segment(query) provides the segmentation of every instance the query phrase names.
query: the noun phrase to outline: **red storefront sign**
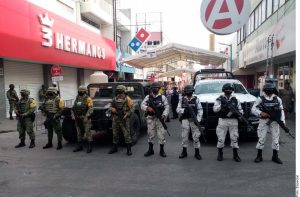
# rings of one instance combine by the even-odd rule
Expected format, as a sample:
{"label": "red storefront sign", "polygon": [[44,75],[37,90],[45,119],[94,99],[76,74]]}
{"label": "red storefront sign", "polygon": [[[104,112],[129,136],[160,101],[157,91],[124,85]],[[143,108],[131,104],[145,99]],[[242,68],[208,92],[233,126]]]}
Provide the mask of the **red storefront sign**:
{"label": "red storefront sign", "polygon": [[0,5],[0,57],[5,57],[19,59],[29,60],[42,63],[55,64],[94,69],[109,70],[116,70],[115,55],[115,44],[112,40],[83,28],[76,24],[24,0],[1,0]]}
{"label": "red storefront sign", "polygon": [[58,65],[53,65],[51,68],[51,76],[53,77],[57,76],[61,76],[62,74],[62,70],[60,66]]}

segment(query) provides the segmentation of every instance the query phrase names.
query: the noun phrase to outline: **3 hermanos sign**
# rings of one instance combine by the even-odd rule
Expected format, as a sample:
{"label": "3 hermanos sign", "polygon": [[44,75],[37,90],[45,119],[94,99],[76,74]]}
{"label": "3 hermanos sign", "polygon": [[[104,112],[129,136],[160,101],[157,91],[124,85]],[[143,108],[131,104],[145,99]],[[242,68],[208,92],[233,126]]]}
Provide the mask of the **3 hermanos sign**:
{"label": "3 hermanos sign", "polygon": [[201,20],[204,25],[209,31],[219,35],[225,35],[230,34],[235,32],[243,26],[248,20],[250,12],[250,4],[249,0],[203,0],[201,6],[200,15],[201,13]]}

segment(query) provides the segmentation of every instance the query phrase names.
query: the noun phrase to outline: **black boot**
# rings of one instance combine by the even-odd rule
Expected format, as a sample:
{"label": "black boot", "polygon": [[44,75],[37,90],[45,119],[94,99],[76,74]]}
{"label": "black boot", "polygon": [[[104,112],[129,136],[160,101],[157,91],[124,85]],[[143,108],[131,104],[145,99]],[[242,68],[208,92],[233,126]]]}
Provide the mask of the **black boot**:
{"label": "black boot", "polygon": [[166,157],[167,156],[164,150],[164,144],[160,144],[160,156],[162,157]]}
{"label": "black boot", "polygon": [[19,144],[14,147],[17,148],[18,148],[26,146],[25,141],[26,140],[21,140]]}
{"label": "black boot", "polygon": [[218,161],[222,161],[223,159],[223,148],[218,148],[218,154],[217,159]]}
{"label": "black boot", "polygon": [[262,149],[257,149],[257,156],[254,161],[255,163],[259,163],[259,162],[263,161],[262,154]]}
{"label": "black boot", "polygon": [[76,147],[73,151],[74,152],[78,152],[83,150],[83,147],[81,142],[78,142],[77,146]]}
{"label": "black boot", "polygon": [[233,159],[237,162],[241,162],[241,160],[238,154],[238,149],[237,148],[233,148]]}
{"label": "black boot", "polygon": [[43,149],[52,148],[53,146],[52,141],[48,141],[48,142],[43,148]]}
{"label": "black boot", "polygon": [[60,141],[58,141],[58,144],[56,149],[58,150],[62,149],[62,142]]}
{"label": "black boot", "polygon": [[273,148],[273,152],[272,161],[278,164],[283,164],[283,163],[278,156],[278,151],[274,149]]}
{"label": "black boot", "polygon": [[117,152],[118,151],[117,144],[113,144],[113,146],[108,153],[108,154],[112,154]]}
{"label": "black boot", "polygon": [[198,160],[201,160],[202,158],[199,152],[199,148],[195,148],[195,153],[194,157]]}
{"label": "black boot", "polygon": [[131,143],[128,143],[127,146],[127,154],[128,156],[132,155],[131,147]]}
{"label": "black boot", "polygon": [[187,148],[185,147],[183,147],[181,154],[179,156],[180,159],[188,157],[187,156]]}
{"label": "black boot", "polygon": [[148,142],[149,146],[148,151],[143,155],[146,157],[150,156],[154,154],[153,145],[150,141],[149,144]]}
{"label": "black boot", "polygon": [[10,114],[10,120],[13,120],[12,113],[8,113]]}
{"label": "black boot", "polygon": [[92,151],[92,142],[88,142],[88,145],[86,153],[91,153]]}
{"label": "black boot", "polygon": [[34,148],[35,146],[35,139],[31,139],[30,145],[29,148]]}

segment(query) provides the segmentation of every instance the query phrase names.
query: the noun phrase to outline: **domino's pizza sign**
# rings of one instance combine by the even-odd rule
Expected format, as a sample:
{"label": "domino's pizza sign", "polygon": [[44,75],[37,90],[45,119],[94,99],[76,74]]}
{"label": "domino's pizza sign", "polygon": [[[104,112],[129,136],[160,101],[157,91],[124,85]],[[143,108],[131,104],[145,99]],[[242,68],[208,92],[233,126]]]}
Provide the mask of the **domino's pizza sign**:
{"label": "domino's pizza sign", "polygon": [[201,6],[201,18],[202,22],[207,29],[211,32],[220,35],[225,35],[230,34],[235,32],[243,26],[249,19],[250,11],[251,6],[249,0],[203,0]]}
{"label": "domino's pizza sign", "polygon": [[137,32],[137,33],[135,37],[130,41],[129,46],[130,48],[136,52],[138,51],[143,44],[148,38],[150,35],[147,31],[142,28]]}

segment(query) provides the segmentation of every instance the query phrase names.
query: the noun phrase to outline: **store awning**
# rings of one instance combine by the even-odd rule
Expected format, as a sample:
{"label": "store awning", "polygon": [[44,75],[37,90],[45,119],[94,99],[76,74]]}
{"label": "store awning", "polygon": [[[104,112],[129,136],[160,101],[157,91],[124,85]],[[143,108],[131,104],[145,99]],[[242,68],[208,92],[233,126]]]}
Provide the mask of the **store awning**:
{"label": "store awning", "polygon": [[140,54],[123,59],[123,62],[140,69],[144,68],[155,67],[159,67],[179,61],[191,61],[197,63],[201,65],[208,65],[217,66],[222,64],[227,60],[227,55],[202,49],[175,43],[171,43],[148,51]]}
{"label": "store awning", "polygon": [[181,69],[177,69],[173,70],[163,73],[159,74],[159,77],[170,77],[179,76],[184,73],[193,74],[196,72],[196,71],[192,69],[183,68]]}

